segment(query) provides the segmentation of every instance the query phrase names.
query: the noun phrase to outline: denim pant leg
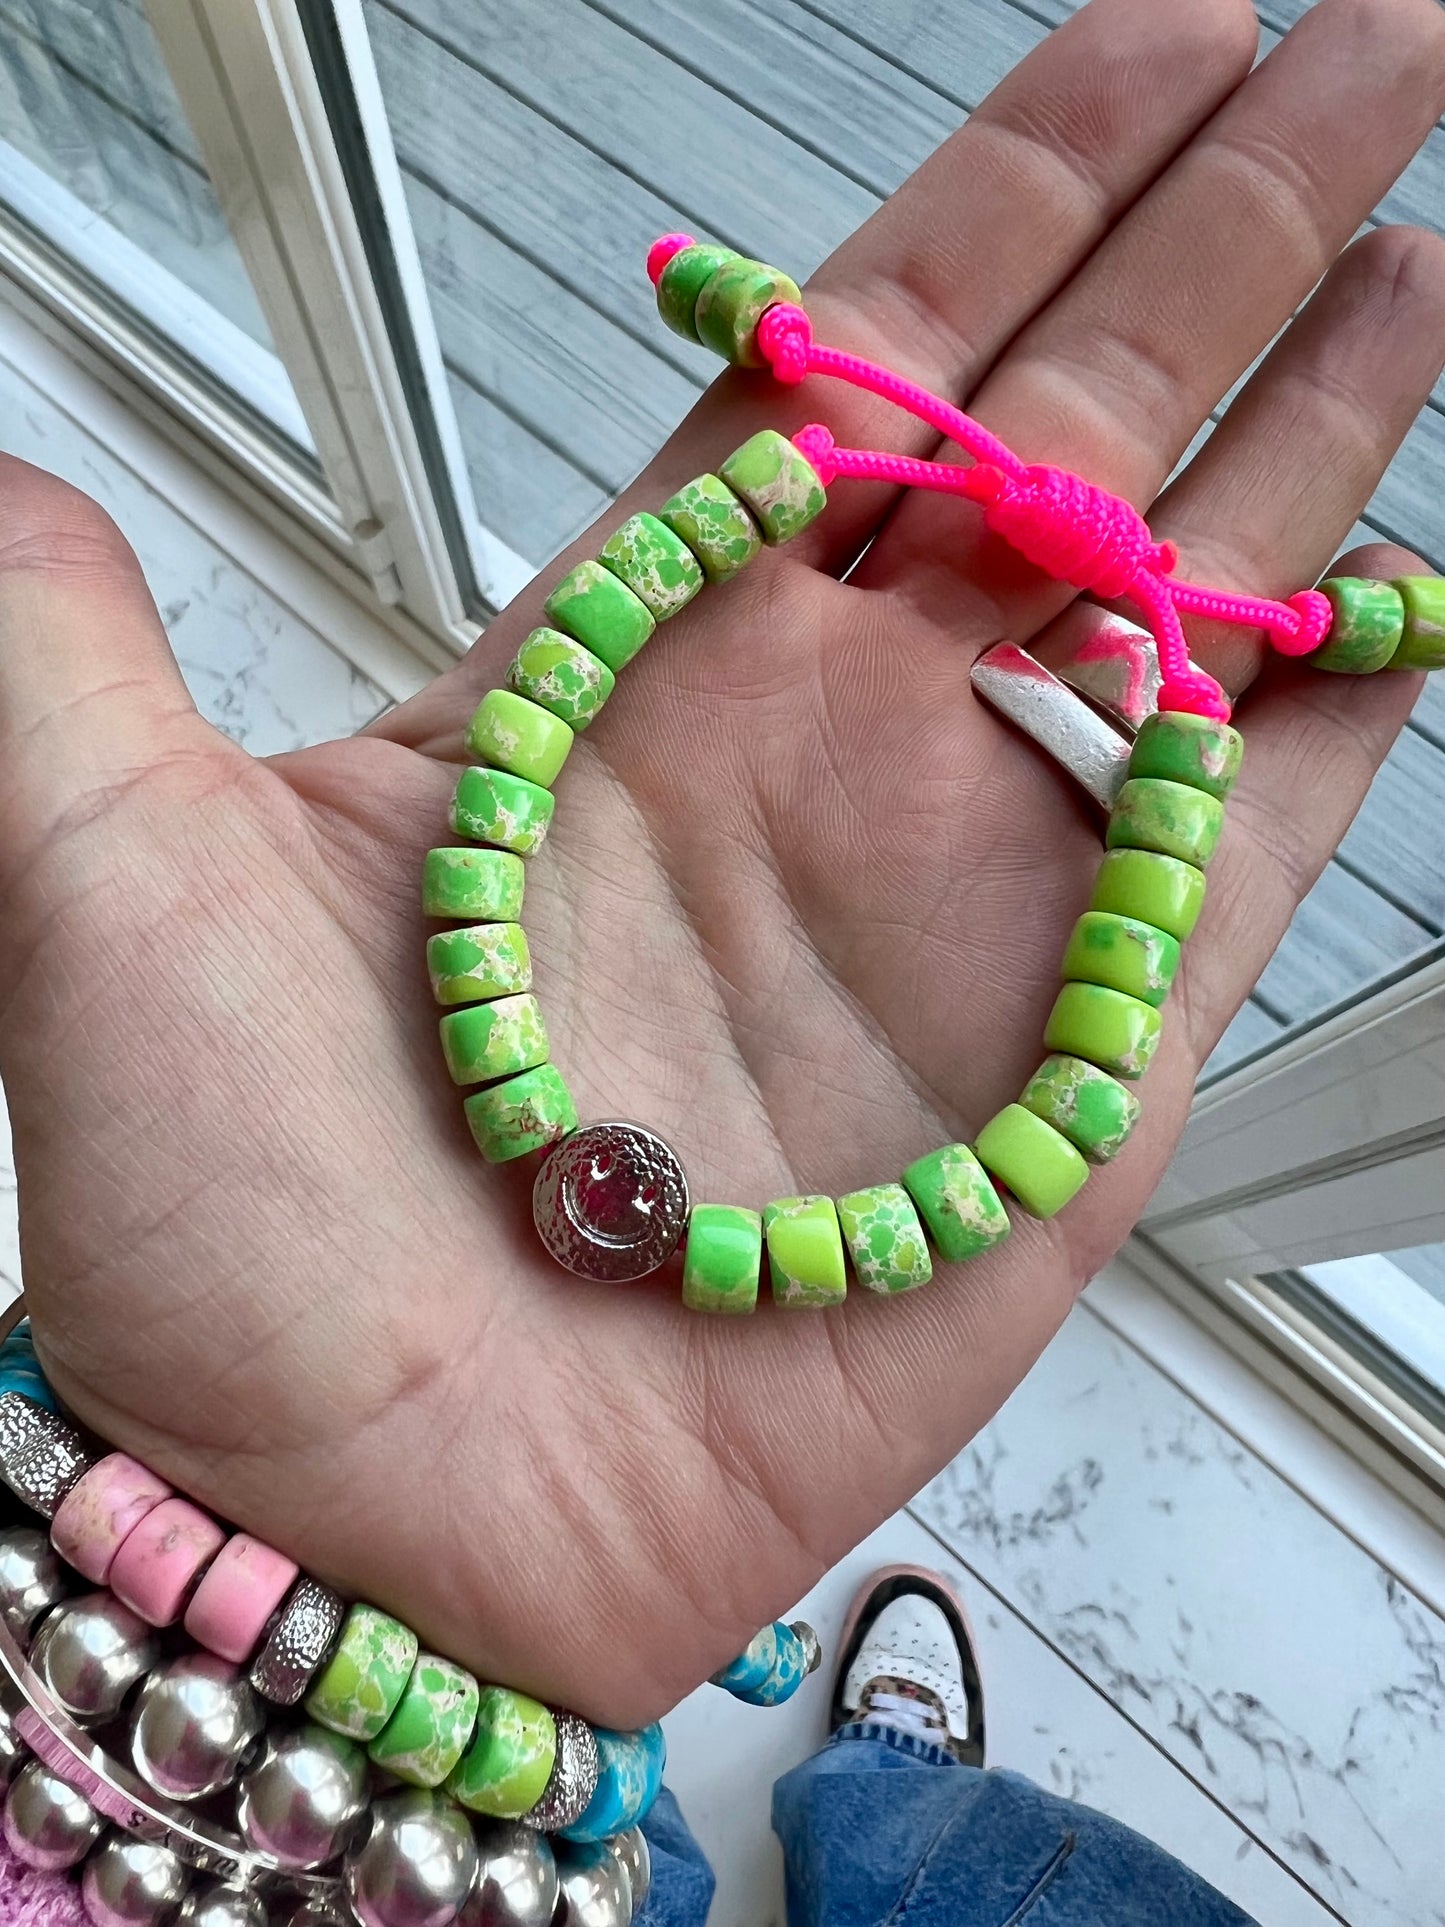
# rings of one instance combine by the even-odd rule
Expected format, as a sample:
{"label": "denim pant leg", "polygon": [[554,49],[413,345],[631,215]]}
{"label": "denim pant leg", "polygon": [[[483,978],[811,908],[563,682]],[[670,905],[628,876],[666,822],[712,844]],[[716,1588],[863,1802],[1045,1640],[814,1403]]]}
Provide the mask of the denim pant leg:
{"label": "denim pant leg", "polygon": [[963,1767],[939,1749],[890,1727],[864,1724],[843,1728],[821,1752],[782,1778],[774,1789],[773,1822],[786,1854],[789,1927],[1246,1927],[1249,1917],[1151,1842],[1103,1814],[1050,1795],[1016,1774]]}
{"label": "denim pant leg", "polygon": [[642,1826],[652,1858],[652,1881],[648,1899],[642,1911],[634,1917],[639,1927],[704,1927],[715,1889],[715,1875],[682,1815],[674,1796],[665,1787]]}

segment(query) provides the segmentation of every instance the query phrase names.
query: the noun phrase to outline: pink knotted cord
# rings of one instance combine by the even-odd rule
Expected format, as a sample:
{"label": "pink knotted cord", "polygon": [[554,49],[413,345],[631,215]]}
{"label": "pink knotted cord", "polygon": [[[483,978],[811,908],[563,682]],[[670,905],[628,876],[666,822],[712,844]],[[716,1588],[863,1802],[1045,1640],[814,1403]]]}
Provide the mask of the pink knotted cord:
{"label": "pink knotted cord", "polygon": [[[969,415],[884,367],[814,342],[808,314],[792,303],[779,303],[768,309],[757,326],[757,344],[778,380],[793,386],[810,374],[826,374],[893,402],[946,436],[973,458],[973,468],[874,451],[838,448],[826,426],[811,423],[793,438],[827,485],[839,474],[959,495],[982,506],[985,524],[1051,577],[1110,600],[1127,599],[1137,607],[1154,637],[1162,671],[1158,708],[1229,720],[1230,704],[1218,681],[1191,665],[1179,612],[1262,629],[1278,652],[1305,655],[1323,643],[1332,619],[1331,605],[1318,590],[1303,590],[1285,602],[1216,590],[1172,579],[1178,556],[1173,543],[1155,543],[1143,518],[1128,502],[1063,468],[1027,464]],[[655,245],[648,268],[662,249],[657,276],[682,239],[671,235]]]}

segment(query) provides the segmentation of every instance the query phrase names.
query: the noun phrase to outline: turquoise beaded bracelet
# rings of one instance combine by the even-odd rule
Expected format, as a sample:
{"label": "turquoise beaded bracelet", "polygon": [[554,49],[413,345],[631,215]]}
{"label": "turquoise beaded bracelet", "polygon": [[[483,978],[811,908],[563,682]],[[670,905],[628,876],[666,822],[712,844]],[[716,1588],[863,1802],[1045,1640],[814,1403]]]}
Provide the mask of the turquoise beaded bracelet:
{"label": "turquoise beaded bracelet", "polygon": [[[770,365],[781,380],[820,370],[901,401],[976,456],[970,470],[834,447],[826,430],[810,426],[793,439],[766,428],[657,509],[632,515],[553,589],[500,687],[483,697],[465,737],[476,764],[460,777],[450,827],[466,844],[428,852],[422,885],[425,915],[462,925],[431,937],[426,950],[445,1057],[479,1151],[496,1164],[540,1152],[533,1213],[543,1244],[564,1267],[593,1280],[627,1282],[658,1270],[683,1246],[681,1297],[689,1309],[727,1316],[755,1310],[765,1251],[773,1300],[784,1306],[828,1308],[845,1300],[850,1272],[864,1290],[891,1297],[927,1283],[935,1257],[957,1264],[999,1245],[1011,1229],[1005,1199],[1036,1219],[1053,1218],[1126,1143],[1140,1110],[1134,1090],[1160,1043],[1162,1009],[1196,918],[1244,747],[1219,688],[1185,659],[1178,610],[1262,626],[1275,646],[1325,670],[1354,673],[1445,666],[1445,581],[1333,579],[1284,603],[1231,596],[1176,581],[1172,548],[1154,544],[1133,509],[1072,475],[1023,465],[968,417],[886,371],[813,344],[795,283],[768,266],[674,235],[657,243],[648,261],[663,321],[743,367]],[[568,1087],[553,1064],[520,922],[525,860],[540,849],[553,817],[553,787],[577,732],[589,727],[654,629],[771,548],[794,539],[822,512],[832,473],[877,476],[965,495],[1037,564],[1076,586],[1133,598],[1150,618],[1165,674],[1157,711],[1142,719],[1109,814],[1104,862],[1061,962],[1062,985],[1044,1030],[1045,1057],[1020,1094],[966,1144],[948,1144],[914,1161],[898,1178],[843,1195],[782,1197],[762,1209],[690,1201],[683,1166],[667,1143],[640,1126],[611,1120],[581,1128]]]}

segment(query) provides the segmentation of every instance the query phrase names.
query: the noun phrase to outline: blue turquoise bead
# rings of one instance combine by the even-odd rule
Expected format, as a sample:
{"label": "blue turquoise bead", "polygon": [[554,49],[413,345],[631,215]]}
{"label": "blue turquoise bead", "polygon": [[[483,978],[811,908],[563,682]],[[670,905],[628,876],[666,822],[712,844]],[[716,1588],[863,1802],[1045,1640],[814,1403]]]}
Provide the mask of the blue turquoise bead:
{"label": "blue turquoise bead", "polygon": [[785,1622],[776,1622],[761,1630],[738,1657],[712,1677],[712,1683],[747,1704],[764,1707],[778,1706],[792,1697],[808,1674],[808,1651],[799,1635]]}
{"label": "blue turquoise bead", "polygon": [[52,1412],[57,1411],[57,1401],[37,1357],[26,1319],[0,1345],[0,1393],[14,1391],[27,1397]]}
{"label": "blue turquoise bead", "polygon": [[599,1761],[599,1777],[592,1799],[577,1821],[560,1831],[563,1837],[580,1842],[599,1842],[640,1823],[650,1811],[660,1791],[666,1756],[666,1744],[660,1726],[655,1724],[637,1732],[618,1732],[602,1728],[595,1729]]}

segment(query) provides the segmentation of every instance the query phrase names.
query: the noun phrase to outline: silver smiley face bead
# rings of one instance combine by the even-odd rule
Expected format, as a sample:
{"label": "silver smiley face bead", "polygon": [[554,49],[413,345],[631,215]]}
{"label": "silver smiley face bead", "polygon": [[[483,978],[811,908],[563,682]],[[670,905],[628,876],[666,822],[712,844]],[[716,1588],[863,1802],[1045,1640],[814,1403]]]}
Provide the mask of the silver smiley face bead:
{"label": "silver smiley face bead", "polygon": [[582,1278],[613,1283],[632,1282],[660,1268],[674,1252],[686,1228],[689,1203],[687,1181],[680,1161],[664,1140],[642,1127],[616,1120],[584,1126],[548,1153],[534,1185],[534,1220],[543,1244],[558,1263]]}

